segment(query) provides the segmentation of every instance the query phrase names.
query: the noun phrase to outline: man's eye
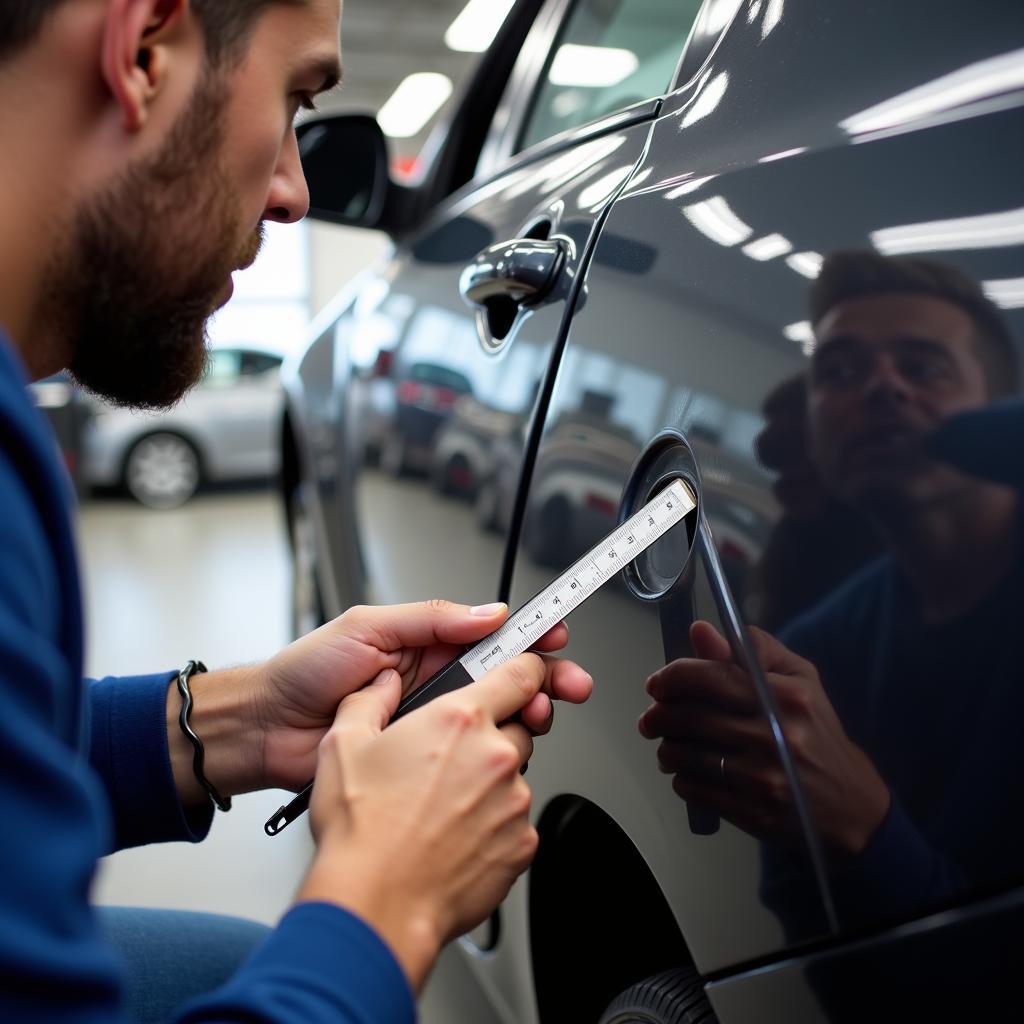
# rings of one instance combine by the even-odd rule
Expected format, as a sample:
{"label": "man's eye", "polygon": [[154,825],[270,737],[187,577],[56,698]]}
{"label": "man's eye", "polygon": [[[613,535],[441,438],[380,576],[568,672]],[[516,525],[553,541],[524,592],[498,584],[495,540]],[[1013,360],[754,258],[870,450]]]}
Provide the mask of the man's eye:
{"label": "man's eye", "polygon": [[813,368],[813,380],[820,384],[841,384],[848,383],[854,379],[856,371],[852,361],[839,359],[828,359],[819,361]]}

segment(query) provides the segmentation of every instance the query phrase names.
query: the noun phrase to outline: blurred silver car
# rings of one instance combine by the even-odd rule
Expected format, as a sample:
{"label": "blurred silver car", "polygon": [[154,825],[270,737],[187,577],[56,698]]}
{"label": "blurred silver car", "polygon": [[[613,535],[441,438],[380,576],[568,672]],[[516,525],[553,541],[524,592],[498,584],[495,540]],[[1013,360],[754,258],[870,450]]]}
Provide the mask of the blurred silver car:
{"label": "blurred silver car", "polygon": [[234,347],[213,350],[204,380],[175,407],[164,412],[134,412],[97,402],[83,440],[83,478],[89,487],[122,486],[143,505],[158,508],[175,508],[188,500],[204,482],[262,478],[277,473],[280,462],[279,428],[283,401],[279,378],[281,355],[258,349]]}

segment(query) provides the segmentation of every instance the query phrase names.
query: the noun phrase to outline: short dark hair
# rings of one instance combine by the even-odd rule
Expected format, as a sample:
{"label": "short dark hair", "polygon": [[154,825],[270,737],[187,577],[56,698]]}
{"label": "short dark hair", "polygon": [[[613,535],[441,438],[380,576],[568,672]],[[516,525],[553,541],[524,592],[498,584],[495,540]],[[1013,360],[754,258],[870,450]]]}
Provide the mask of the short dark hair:
{"label": "short dark hair", "polygon": [[[242,56],[251,31],[258,17],[267,7],[277,3],[299,4],[305,0],[191,0],[190,6],[204,29],[207,53],[211,65],[220,66],[231,63]],[[67,0],[0,0],[0,63],[31,43],[40,31],[47,17]]]}
{"label": "short dark hair", "polygon": [[809,293],[809,311],[812,323],[815,327],[833,307],[846,300],[882,293],[906,293],[939,298],[959,307],[970,316],[975,326],[975,346],[992,398],[1017,392],[1019,384],[1019,365],[1015,342],[998,308],[987,296],[974,278],[952,264],[920,257],[889,257],[870,250],[842,250],[828,254]]}

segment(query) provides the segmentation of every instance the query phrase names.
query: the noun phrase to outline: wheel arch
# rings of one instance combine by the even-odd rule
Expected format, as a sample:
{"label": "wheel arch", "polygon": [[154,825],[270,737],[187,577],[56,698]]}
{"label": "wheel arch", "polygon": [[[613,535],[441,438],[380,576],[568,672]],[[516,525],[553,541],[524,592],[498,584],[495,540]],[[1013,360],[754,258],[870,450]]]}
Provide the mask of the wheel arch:
{"label": "wheel arch", "polygon": [[529,877],[529,937],[539,1018],[542,1022],[597,1021],[611,1001],[632,984],[663,969],[693,965],[693,960],[661,888],[635,844],[613,818],[595,804],[577,795],[562,795],[547,804],[538,822],[540,846]]}

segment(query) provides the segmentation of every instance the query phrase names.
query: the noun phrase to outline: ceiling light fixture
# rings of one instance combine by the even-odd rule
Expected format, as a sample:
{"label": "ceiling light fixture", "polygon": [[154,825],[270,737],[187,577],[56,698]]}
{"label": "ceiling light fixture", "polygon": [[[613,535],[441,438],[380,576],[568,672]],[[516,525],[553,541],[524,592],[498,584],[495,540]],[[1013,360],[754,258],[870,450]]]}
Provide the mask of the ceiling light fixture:
{"label": "ceiling light fixture", "polygon": [[594,88],[615,86],[627,78],[637,70],[639,63],[637,56],[632,51],[618,48],[564,44],[556,52],[548,76],[551,83],[560,86],[573,86]]}
{"label": "ceiling light fixture", "polygon": [[444,36],[445,43],[450,49],[460,52],[483,52],[488,48],[499,30],[515,0],[469,0],[466,6],[450,25]]}
{"label": "ceiling light fixture", "polygon": [[411,74],[403,80],[392,95],[381,108],[377,116],[378,125],[386,135],[395,138],[408,138],[416,135],[441,107],[452,93],[453,84],[447,76],[431,71]]}

